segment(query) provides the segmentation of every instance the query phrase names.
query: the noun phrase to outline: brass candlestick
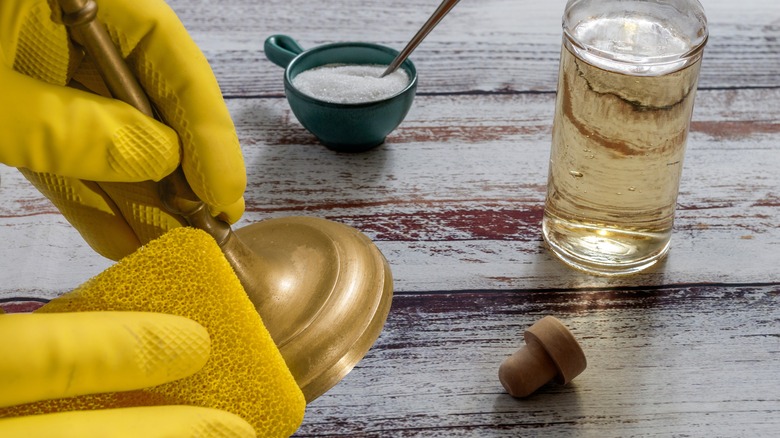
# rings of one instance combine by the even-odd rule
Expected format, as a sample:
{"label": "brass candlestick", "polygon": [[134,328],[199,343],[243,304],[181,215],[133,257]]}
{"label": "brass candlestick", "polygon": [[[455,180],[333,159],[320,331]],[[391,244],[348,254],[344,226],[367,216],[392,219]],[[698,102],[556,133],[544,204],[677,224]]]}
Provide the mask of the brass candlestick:
{"label": "brass candlestick", "polygon": [[[392,294],[392,275],[387,261],[369,238],[351,227],[323,219],[308,217],[292,217],[268,220],[249,225],[234,232],[228,224],[211,216],[205,204],[194,193],[179,168],[161,181],[161,197],[168,210],[185,218],[190,225],[208,232],[218,243],[270,333],[307,400],[312,401],[342,379],[367,352],[379,335],[389,311]],[[145,93],[121,56],[102,23],[97,18],[97,5],[94,0],[59,0],[64,22],[71,31],[71,38],[92,57],[113,97],[130,104],[148,116],[157,116]]]}

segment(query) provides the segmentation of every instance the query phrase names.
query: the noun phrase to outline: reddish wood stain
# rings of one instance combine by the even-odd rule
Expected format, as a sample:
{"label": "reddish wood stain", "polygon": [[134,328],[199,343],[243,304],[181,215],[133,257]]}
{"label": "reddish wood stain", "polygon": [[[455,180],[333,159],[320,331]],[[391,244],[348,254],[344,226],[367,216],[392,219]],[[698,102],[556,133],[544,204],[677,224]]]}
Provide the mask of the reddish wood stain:
{"label": "reddish wood stain", "polygon": [[17,300],[19,301],[13,301],[2,303],[0,303],[0,309],[7,313],[26,313],[34,311],[44,305],[44,303],[38,300],[34,300],[26,301],[22,299]]}
{"label": "reddish wood stain", "polygon": [[776,134],[780,133],[780,123],[776,122],[752,121],[695,121],[691,123],[691,130],[704,133],[718,140],[735,140],[755,135],[764,134]]}
{"label": "reddish wood stain", "polygon": [[398,241],[463,240],[513,240],[520,241],[537,240],[543,211],[542,206],[538,205],[525,209],[509,210],[511,209],[481,210],[469,209],[432,212],[419,212],[408,214],[387,214],[356,216],[341,216],[331,219],[342,221],[374,236],[378,240]]}

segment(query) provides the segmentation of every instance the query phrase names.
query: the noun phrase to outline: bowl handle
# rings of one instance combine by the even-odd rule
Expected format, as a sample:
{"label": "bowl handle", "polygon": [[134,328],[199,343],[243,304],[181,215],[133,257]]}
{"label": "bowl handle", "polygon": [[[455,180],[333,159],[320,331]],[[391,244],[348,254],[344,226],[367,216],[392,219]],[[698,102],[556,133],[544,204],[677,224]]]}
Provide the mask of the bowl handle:
{"label": "bowl handle", "polygon": [[285,68],[296,56],[304,51],[295,39],[285,35],[277,34],[269,37],[265,40],[264,47],[264,51],[267,58],[278,66]]}

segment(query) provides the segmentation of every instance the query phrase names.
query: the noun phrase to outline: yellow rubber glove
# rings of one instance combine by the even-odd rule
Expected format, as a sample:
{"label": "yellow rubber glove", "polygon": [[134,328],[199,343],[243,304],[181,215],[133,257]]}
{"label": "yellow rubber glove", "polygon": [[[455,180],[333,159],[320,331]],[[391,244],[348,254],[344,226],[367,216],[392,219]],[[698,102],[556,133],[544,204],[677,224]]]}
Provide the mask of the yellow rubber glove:
{"label": "yellow rubber glove", "polygon": [[55,0],[1,0],[0,13],[0,162],[18,168],[63,214],[97,252],[115,261],[184,221],[163,211],[155,182],[181,165],[194,192],[209,206],[212,214],[233,223],[243,214],[246,179],[244,164],[234,127],[215,78],[205,58],[174,13],[162,0],[99,0],[98,15],[167,125],[152,120],[124,103],[94,94],[108,94],[90,58],[70,41]]}
{"label": "yellow rubber glove", "polygon": [[[158,385],[192,375],[203,367],[210,354],[209,334],[203,326],[187,318],[159,313],[135,312],[80,312],[59,314],[0,314],[0,336],[3,340],[0,358],[0,408],[29,402],[88,394],[132,390]],[[0,419],[0,437],[139,437],[150,438],[167,436],[188,437],[255,437],[255,432],[251,425],[236,415],[217,409],[189,406],[156,406],[87,411],[76,411]]]}

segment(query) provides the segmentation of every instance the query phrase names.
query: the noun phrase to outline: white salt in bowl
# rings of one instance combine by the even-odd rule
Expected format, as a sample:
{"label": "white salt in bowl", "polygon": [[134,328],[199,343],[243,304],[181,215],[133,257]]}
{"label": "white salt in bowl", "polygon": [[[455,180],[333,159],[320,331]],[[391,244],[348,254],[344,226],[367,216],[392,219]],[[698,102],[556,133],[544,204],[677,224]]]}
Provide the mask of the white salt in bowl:
{"label": "white salt in bowl", "polygon": [[[319,68],[324,71],[336,66],[387,66],[399,54],[396,50],[377,44],[354,42],[327,44],[304,51],[293,38],[283,35],[273,35],[264,42],[265,57],[285,69],[284,80],[286,97],[294,115],[305,128],[317,137],[320,142],[331,149],[344,152],[359,152],[373,148],[383,143],[388,135],[399,126],[410,109],[416,92],[417,82],[416,68],[409,58],[399,66],[409,81],[405,84],[394,84],[386,89],[383,85],[372,85],[366,76],[366,70],[356,75],[356,83],[349,92],[343,90],[334,94],[322,93],[307,86],[302,90],[294,85],[299,74]],[[315,88],[328,80],[320,75],[315,75],[313,81]],[[363,89],[351,94],[357,87]],[[398,78],[385,77],[391,81]],[[371,93],[381,95],[371,97]]]}

